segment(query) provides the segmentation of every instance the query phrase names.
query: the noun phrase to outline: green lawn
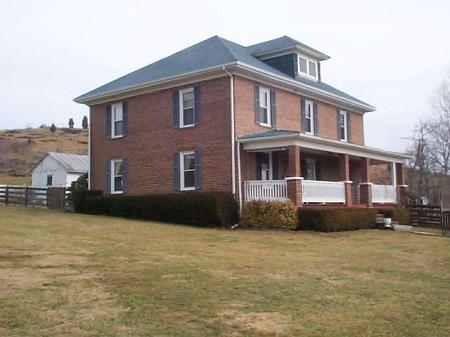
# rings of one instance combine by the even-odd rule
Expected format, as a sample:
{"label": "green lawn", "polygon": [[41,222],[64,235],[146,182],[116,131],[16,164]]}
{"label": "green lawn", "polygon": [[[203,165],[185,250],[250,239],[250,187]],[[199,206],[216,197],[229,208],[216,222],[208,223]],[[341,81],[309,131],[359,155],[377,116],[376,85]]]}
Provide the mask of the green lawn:
{"label": "green lawn", "polygon": [[206,229],[105,217],[80,215],[56,211],[9,206],[0,208],[0,336],[181,336],[185,337],[218,336],[400,336],[450,336],[450,239],[386,231],[368,230],[327,234],[307,232],[280,232]]}

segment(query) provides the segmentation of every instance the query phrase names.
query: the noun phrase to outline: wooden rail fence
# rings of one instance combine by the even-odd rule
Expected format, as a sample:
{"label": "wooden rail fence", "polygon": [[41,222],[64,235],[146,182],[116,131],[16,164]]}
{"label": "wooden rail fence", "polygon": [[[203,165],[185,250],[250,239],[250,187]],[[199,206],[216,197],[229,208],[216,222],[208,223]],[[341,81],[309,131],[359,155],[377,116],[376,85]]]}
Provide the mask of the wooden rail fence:
{"label": "wooden rail fence", "polygon": [[45,206],[51,208],[64,208],[67,203],[67,192],[65,188],[60,188],[56,187],[52,188],[37,188],[25,186],[0,185],[0,203],[9,204],[14,204],[30,206]]}
{"label": "wooden rail fence", "polygon": [[442,235],[445,236],[450,236],[450,211],[444,211],[446,212],[442,212]]}
{"label": "wooden rail fence", "polygon": [[442,214],[440,206],[432,205],[408,205],[408,209],[410,210],[412,225],[420,226],[425,227],[440,228],[442,224]]}

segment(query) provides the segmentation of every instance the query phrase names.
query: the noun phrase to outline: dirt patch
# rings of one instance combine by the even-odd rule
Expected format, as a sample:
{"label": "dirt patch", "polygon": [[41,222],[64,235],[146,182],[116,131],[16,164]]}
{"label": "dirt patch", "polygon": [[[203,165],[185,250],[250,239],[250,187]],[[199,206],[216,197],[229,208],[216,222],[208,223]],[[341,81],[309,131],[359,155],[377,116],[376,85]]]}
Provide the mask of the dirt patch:
{"label": "dirt patch", "polygon": [[274,334],[279,335],[286,334],[292,320],[291,316],[275,312],[245,313],[238,310],[229,309],[219,313],[218,320],[223,323],[230,326],[237,326],[246,329],[254,330],[260,333]]}

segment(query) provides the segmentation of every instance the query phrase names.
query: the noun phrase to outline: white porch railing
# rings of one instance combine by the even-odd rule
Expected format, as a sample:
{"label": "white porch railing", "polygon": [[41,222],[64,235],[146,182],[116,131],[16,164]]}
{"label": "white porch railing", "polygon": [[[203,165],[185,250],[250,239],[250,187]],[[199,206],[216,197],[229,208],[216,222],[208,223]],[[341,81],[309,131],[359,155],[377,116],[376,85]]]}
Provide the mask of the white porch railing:
{"label": "white porch railing", "polygon": [[253,180],[244,182],[245,198],[246,201],[258,200],[271,201],[283,201],[287,200],[287,184],[285,180]]}
{"label": "white porch railing", "polygon": [[373,184],[372,187],[372,202],[375,203],[396,203],[397,201],[397,197],[396,186],[390,185],[379,185]]}
{"label": "white porch railing", "polygon": [[317,181],[311,180],[302,180],[302,199],[303,203],[345,203],[346,200],[345,195],[345,183],[343,182]]}

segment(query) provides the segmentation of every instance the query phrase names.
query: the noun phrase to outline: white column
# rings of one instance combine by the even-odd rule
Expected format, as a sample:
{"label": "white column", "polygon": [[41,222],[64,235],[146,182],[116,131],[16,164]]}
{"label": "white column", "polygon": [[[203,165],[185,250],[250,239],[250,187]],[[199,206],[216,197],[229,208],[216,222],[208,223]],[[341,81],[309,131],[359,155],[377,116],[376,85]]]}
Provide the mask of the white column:
{"label": "white column", "polygon": [[397,185],[396,176],[396,163],[394,162],[392,162],[391,167],[391,171],[392,185],[395,186]]}

